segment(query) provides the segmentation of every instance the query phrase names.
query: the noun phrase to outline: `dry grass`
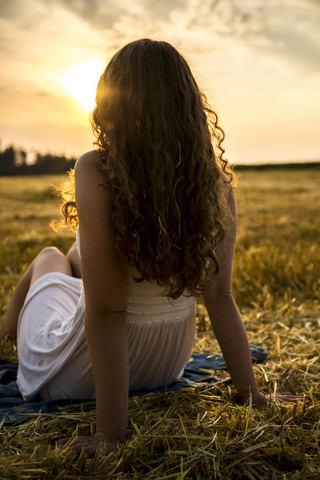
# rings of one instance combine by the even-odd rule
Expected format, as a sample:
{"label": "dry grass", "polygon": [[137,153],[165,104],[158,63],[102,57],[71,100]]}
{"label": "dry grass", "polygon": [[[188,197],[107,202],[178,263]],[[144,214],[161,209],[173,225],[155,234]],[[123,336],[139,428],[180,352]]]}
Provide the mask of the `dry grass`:
{"label": "dry grass", "polygon": [[[60,416],[40,415],[24,424],[1,429],[1,446],[0,479],[82,479],[86,478],[149,479],[270,479],[320,479],[319,434],[319,352],[320,346],[319,325],[320,260],[319,243],[320,171],[241,172],[238,189],[239,237],[235,261],[234,291],[246,325],[250,342],[268,349],[270,354],[267,362],[254,367],[261,389],[268,393],[276,389],[311,395],[315,405],[308,409],[304,404],[276,406],[260,411],[233,403],[229,387],[225,385],[202,391],[194,390],[182,393],[170,393],[131,398],[129,404],[129,424],[127,441],[119,451],[104,458],[73,459],[55,447],[55,441],[64,436],[93,432],[95,419],[94,406],[87,412],[73,412],[64,408]],[[58,182],[57,178],[28,178],[22,179],[0,178],[0,230],[2,242],[0,249],[0,312],[4,312],[11,291],[22,271],[42,246],[54,244],[66,251],[72,241],[72,235],[55,235],[47,226],[57,211],[54,200],[50,195],[49,184]],[[198,327],[194,347],[195,351],[219,351],[204,311],[199,305]],[[6,342],[0,346],[0,356],[11,359],[16,356],[14,343]]]}

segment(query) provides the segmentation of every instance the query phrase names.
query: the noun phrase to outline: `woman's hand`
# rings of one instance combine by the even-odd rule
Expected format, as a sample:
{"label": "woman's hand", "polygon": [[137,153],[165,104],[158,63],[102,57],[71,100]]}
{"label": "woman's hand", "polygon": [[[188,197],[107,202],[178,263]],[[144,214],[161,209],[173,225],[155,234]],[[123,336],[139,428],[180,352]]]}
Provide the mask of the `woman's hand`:
{"label": "woman's hand", "polygon": [[90,435],[75,437],[71,443],[72,438],[65,438],[58,441],[58,447],[61,448],[69,442],[71,442],[69,446],[67,451],[72,454],[79,454],[83,453],[85,456],[90,457],[94,456],[97,451],[99,456],[103,456],[113,451],[117,448],[118,442],[114,439],[110,437],[103,433],[98,432],[93,435]]}
{"label": "woman's hand", "polygon": [[253,405],[257,408],[264,408],[277,403],[283,404],[284,403],[290,403],[305,402],[306,406],[311,406],[313,403],[310,397],[306,396],[300,396],[293,394],[289,392],[277,393],[269,395],[258,392],[260,393],[252,398]]}

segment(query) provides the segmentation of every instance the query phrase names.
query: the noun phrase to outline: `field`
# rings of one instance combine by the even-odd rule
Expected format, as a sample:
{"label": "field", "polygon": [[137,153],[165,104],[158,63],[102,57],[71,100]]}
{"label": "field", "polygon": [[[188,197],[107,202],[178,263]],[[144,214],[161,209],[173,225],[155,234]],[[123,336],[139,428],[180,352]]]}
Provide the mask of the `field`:
{"label": "field", "polygon": [[[192,391],[130,398],[129,404],[129,421],[127,441],[118,451],[105,458],[73,459],[56,448],[55,441],[65,436],[93,432],[95,411],[74,413],[64,409],[60,416],[40,415],[23,424],[1,429],[0,479],[83,479],[87,478],[148,479],[246,479],[251,480],[320,479],[320,458],[319,454],[320,426],[319,360],[320,342],[320,250],[319,245],[320,223],[320,171],[269,170],[265,171],[240,171],[236,193],[239,219],[239,231],[234,270],[234,293],[247,329],[250,343],[266,348],[269,352],[268,361],[254,367],[260,388],[265,392],[288,391],[311,396],[315,405],[308,408],[304,403],[273,406],[264,410],[253,410],[250,405],[240,406],[233,403],[230,388],[227,384],[204,391]],[[15,283],[30,261],[42,247],[53,244],[66,251],[74,240],[71,232],[53,233],[48,223],[59,214],[51,184],[59,184],[61,177],[44,177],[0,178],[0,237],[0,313],[2,317]],[[209,328],[209,323],[203,308],[199,302],[197,331],[193,351],[219,352],[218,346]],[[0,357],[12,360],[16,358],[15,342],[5,341],[0,346]]]}

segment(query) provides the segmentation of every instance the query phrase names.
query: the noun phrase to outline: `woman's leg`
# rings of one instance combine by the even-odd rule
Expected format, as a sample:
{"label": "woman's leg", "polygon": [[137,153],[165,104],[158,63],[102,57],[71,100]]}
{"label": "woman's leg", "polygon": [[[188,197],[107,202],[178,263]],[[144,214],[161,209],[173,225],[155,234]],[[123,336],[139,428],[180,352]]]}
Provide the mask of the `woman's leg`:
{"label": "woman's leg", "polygon": [[30,265],[19,281],[14,291],[1,325],[0,330],[0,340],[7,336],[16,335],[19,315],[29,289],[32,284],[39,278],[46,273],[53,272],[60,272],[68,275],[72,275],[72,270],[68,258],[55,247],[48,247],[43,249]]}
{"label": "woman's leg", "polygon": [[75,242],[69,250],[66,256],[71,266],[72,271],[72,275],[77,278],[81,278],[81,263],[79,255],[77,249],[76,244]]}

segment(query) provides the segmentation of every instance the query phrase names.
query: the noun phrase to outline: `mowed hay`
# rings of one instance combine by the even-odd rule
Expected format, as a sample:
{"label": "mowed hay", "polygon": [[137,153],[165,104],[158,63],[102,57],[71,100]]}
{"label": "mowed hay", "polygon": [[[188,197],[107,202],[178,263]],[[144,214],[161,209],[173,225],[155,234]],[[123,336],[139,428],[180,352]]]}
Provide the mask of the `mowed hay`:
{"label": "mowed hay", "polygon": [[[127,440],[118,451],[107,456],[90,459],[70,457],[66,450],[57,450],[55,441],[66,436],[93,433],[95,420],[94,404],[90,404],[82,411],[73,411],[69,408],[62,409],[59,416],[41,414],[22,424],[1,429],[0,479],[62,479],[75,478],[159,479],[163,478],[182,479],[316,479],[320,478],[319,436],[319,349],[320,345],[319,280],[320,261],[319,236],[320,172],[283,172],[248,172],[240,174],[238,191],[239,235],[234,268],[234,292],[246,326],[250,342],[269,350],[269,360],[254,367],[261,390],[267,393],[287,391],[312,397],[314,405],[308,408],[304,402],[298,404],[276,405],[264,410],[255,410],[250,404],[239,406],[234,403],[230,384],[226,383],[211,388],[130,398]],[[1,186],[7,179],[0,179],[0,196],[6,201],[5,222],[1,219],[0,226],[3,243],[0,252],[1,275],[0,292],[0,308],[3,313],[13,285],[36,251],[48,244],[56,244],[65,251],[72,242],[71,234],[56,236],[47,226],[56,209],[54,199],[49,196],[38,211],[36,197],[32,203],[32,185],[28,194],[29,209],[19,209],[19,178],[14,193],[5,195]],[[213,336],[205,309],[199,302],[194,351],[220,351]],[[0,348],[0,356],[12,360],[16,359],[15,342],[5,341]],[[37,178],[44,193],[55,179]],[[221,372],[221,378],[228,377],[228,373]],[[37,198],[42,194],[38,185]]]}

